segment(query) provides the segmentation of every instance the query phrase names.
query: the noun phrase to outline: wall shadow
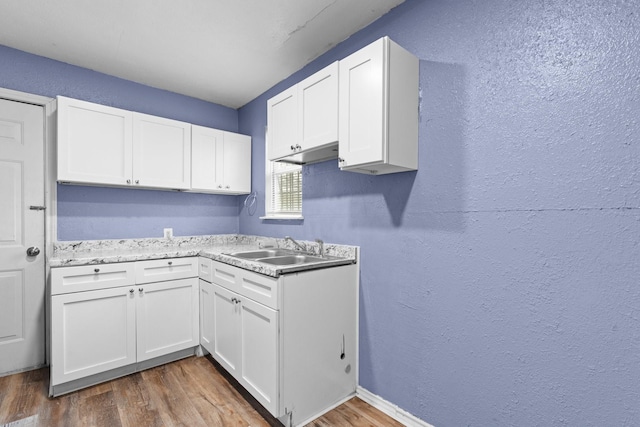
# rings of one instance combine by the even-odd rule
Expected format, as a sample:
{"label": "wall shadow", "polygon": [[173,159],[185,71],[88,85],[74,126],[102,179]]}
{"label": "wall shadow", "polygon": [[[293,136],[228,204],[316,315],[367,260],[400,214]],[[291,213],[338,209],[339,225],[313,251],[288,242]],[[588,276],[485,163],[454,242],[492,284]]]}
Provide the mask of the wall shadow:
{"label": "wall shadow", "polygon": [[307,212],[316,217],[346,214],[349,218],[349,226],[363,228],[389,228],[406,227],[422,229],[436,229],[459,232],[465,229],[465,138],[467,122],[466,113],[468,106],[465,71],[463,65],[442,63],[421,60],[420,66],[419,141],[419,171],[373,176],[339,171],[336,160],[305,166],[303,170],[303,203]]}

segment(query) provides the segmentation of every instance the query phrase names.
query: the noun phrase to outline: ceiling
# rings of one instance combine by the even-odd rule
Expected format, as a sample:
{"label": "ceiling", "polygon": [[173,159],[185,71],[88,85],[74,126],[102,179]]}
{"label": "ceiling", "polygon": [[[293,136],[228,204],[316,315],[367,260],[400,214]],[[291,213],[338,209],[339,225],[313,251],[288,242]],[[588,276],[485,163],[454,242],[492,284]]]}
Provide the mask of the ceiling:
{"label": "ceiling", "polygon": [[132,81],[186,95],[234,108],[242,106],[405,0],[88,0],[7,0],[0,3],[0,44]]}

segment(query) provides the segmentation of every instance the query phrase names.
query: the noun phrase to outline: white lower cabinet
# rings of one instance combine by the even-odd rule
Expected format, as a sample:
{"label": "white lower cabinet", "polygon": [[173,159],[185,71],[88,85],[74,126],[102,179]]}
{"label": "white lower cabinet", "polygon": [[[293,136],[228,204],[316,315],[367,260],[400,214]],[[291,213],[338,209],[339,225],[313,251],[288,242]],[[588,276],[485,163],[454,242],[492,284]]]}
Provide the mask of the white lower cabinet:
{"label": "white lower cabinet", "polygon": [[289,274],[274,278],[208,259],[200,258],[201,323],[201,343],[218,363],[225,369],[259,402],[286,426],[303,425],[354,394],[357,386],[358,345],[357,340],[358,299],[358,277],[356,264]]}
{"label": "white lower cabinet", "polygon": [[52,341],[51,384],[56,385],[131,364],[136,362],[136,307],[134,295],[130,293],[129,287],[117,288],[57,295],[52,297]]}
{"label": "white lower cabinet", "polygon": [[[196,347],[199,343],[199,319],[197,258],[184,258],[175,260],[163,260],[160,264],[175,263],[176,268],[185,272],[177,274],[169,264],[165,269],[166,275],[155,274],[153,283],[146,283],[135,280],[136,272],[147,271],[151,266],[157,271],[160,266],[158,261],[144,261],[126,264],[125,268],[116,268],[118,264],[108,264],[97,266],[64,267],[52,269],[51,326],[51,369],[50,392],[52,396],[61,394],[151,366],[145,364]],[[114,281],[114,270],[119,274]]]}
{"label": "white lower cabinet", "polygon": [[230,373],[268,410],[272,413],[277,412],[277,360],[278,324],[277,311],[242,296],[213,283],[213,332],[214,346],[213,357]]}
{"label": "white lower cabinet", "polygon": [[139,362],[161,356],[190,347],[194,347],[199,344],[198,291],[198,278],[193,278],[184,279],[143,285],[138,288],[136,302],[137,361]]}

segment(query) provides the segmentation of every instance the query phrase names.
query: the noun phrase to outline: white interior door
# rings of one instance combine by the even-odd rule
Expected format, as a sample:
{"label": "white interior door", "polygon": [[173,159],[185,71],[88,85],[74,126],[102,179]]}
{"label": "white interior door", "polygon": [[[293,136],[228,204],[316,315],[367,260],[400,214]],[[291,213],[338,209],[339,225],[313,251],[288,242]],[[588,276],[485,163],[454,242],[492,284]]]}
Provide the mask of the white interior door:
{"label": "white interior door", "polygon": [[[43,365],[45,361],[44,306],[45,296],[44,211],[37,208],[44,205],[44,107],[0,99],[0,375]],[[33,248],[29,256],[27,248]]]}

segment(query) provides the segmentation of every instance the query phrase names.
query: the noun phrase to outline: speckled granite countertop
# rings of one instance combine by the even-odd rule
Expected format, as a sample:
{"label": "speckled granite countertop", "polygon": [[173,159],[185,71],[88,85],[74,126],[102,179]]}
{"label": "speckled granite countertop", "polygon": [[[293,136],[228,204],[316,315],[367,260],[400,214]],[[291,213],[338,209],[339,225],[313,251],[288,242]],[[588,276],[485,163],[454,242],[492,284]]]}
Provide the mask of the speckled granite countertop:
{"label": "speckled granite countertop", "polygon": [[[147,239],[105,240],[58,242],[54,243],[54,253],[49,259],[49,265],[53,268],[57,267],[100,264],[170,258],[196,256],[202,256],[242,268],[270,276],[277,277],[282,274],[317,268],[317,266],[309,265],[276,266],[249,260],[232,257],[226,254],[235,252],[248,251],[273,246],[281,248],[294,249],[291,243],[283,239],[267,238],[259,236],[231,235],[216,235],[210,236],[177,237],[172,239],[153,238]],[[326,267],[357,262],[357,247],[344,245],[324,244],[325,255],[340,258],[333,263],[329,262],[322,264]],[[316,242],[301,241],[309,250],[317,253],[318,249]]]}

